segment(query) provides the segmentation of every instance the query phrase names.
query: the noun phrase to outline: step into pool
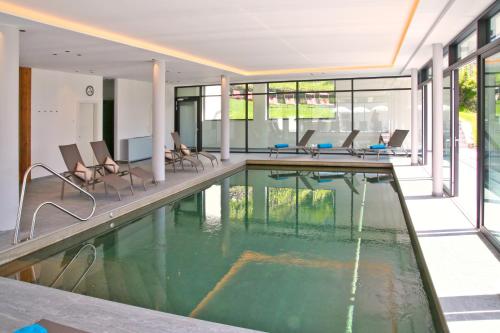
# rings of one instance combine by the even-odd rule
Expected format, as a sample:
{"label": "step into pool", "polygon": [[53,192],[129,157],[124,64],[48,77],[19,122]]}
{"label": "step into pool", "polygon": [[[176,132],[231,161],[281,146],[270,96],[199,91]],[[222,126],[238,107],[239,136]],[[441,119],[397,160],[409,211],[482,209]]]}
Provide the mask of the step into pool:
{"label": "step into pool", "polygon": [[436,332],[429,303],[419,270],[394,179],[390,169],[305,169],[248,167],[182,198],[169,202],[100,235],[90,235],[86,241],[46,254],[35,253],[2,268],[9,277],[100,298],[194,318],[270,332]]}

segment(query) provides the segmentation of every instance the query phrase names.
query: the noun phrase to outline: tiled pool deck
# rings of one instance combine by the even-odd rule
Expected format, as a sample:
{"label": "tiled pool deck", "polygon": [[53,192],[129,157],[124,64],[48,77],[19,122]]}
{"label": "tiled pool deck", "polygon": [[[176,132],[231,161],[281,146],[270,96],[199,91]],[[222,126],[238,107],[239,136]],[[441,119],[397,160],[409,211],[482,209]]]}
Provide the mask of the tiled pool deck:
{"label": "tiled pool deck", "polygon": [[[344,155],[323,155],[317,164],[332,162],[342,165],[365,163],[393,163],[399,182],[443,311],[451,332],[500,332],[500,264],[498,255],[450,198],[435,198],[431,196],[431,181],[425,167],[411,167],[407,158],[382,159],[376,162],[373,157],[363,161],[358,158]],[[0,306],[0,330],[6,332],[44,318],[77,328],[90,331],[113,332],[124,331],[203,332],[229,332],[246,330],[154,311],[6,279],[0,277],[0,297],[4,300]],[[145,193],[138,185],[133,196],[125,192],[121,201],[112,193],[106,197],[102,185],[98,185],[94,193],[98,202],[95,218],[87,222],[77,223],[59,213],[49,209],[41,213],[37,230],[38,239],[31,242],[36,246],[43,246],[95,225],[103,224],[111,219],[109,212],[116,216],[193,185],[213,178],[244,165],[246,160],[269,160],[267,154],[232,154],[230,160],[214,168],[205,163],[206,169],[198,174],[190,168],[174,174],[169,168],[165,183],[154,186],[150,185]],[[32,182],[25,206],[25,211],[31,211],[43,200],[51,199],[58,200],[61,182],[51,178],[44,178]],[[0,236],[0,263],[25,253],[27,243],[15,247],[11,245],[12,233],[5,233]],[[90,208],[84,201],[84,197],[75,192],[68,192],[64,205],[83,214]],[[278,161],[298,164],[302,161],[312,161],[310,157],[303,155],[281,155]],[[140,163],[147,167],[150,161]],[[28,212],[24,219],[30,219]]]}

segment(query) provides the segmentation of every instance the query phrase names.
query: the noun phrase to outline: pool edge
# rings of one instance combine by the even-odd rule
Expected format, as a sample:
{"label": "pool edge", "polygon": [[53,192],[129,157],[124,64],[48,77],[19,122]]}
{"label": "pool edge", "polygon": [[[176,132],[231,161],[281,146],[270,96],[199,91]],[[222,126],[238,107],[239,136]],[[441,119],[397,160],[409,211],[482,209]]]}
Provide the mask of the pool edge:
{"label": "pool edge", "polygon": [[405,197],[404,197],[394,165],[391,166],[391,167],[396,186],[399,199],[407,227],[415,256],[428,301],[431,312],[432,318],[436,327],[440,333],[450,333],[449,328],[445,317],[430,274],[424,255],[419,243],[418,236],[414,227],[408,207],[407,208]]}

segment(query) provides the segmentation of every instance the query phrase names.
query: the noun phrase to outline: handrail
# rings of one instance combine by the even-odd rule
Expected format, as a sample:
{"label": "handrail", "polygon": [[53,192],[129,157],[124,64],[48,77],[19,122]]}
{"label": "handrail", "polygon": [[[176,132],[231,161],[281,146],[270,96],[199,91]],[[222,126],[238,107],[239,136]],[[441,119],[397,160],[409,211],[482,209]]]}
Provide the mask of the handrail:
{"label": "handrail", "polygon": [[90,270],[94,264],[96,260],[97,255],[97,251],[94,245],[89,243],[88,243],[84,245],[83,245],[72,259],[63,269],[56,277],[52,283],[48,286],[52,287],[55,285],[64,274],[71,265],[77,258],[80,254],[86,247],[90,247],[92,249],[93,253],[93,258],[87,269],[86,269],[73,287],[70,291],[73,292],[78,286]]}
{"label": "handrail", "polygon": [[91,194],[68,179],[62,176],[58,173],[49,167],[41,163],[35,163],[28,168],[24,174],[23,181],[21,189],[21,193],[17,216],[16,225],[14,235],[13,244],[17,244],[19,241],[19,234],[21,221],[21,217],[24,199],[26,188],[27,178],[33,169],[38,167],[42,168],[51,173],[72,186],[89,197],[92,201],[92,209],[90,213],[87,217],[82,217],[53,202],[49,201],[44,202],[39,205],[36,209],[33,215],[32,222],[31,220],[30,234],[27,240],[33,239],[37,215],[40,209],[45,206],[48,205],[52,206],[73,217],[81,221],[86,221],[92,217],[95,211],[96,207],[96,201],[92,194]]}

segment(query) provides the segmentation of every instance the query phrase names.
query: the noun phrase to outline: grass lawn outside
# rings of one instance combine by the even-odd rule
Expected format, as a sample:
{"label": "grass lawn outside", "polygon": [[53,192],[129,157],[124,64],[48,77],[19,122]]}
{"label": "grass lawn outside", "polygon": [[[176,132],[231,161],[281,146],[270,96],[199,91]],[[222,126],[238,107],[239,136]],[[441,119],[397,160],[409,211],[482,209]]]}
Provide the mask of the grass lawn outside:
{"label": "grass lawn outside", "polygon": [[[299,104],[299,114],[300,118],[309,119],[321,118],[334,119],[336,118],[336,111],[331,107],[324,105],[315,105]],[[286,118],[284,119],[296,118],[296,104],[275,104],[269,106],[269,118],[273,119]],[[235,120],[245,120],[245,100],[239,99],[230,99],[230,119]],[[248,101],[248,115],[250,120],[254,118],[254,101]]]}

